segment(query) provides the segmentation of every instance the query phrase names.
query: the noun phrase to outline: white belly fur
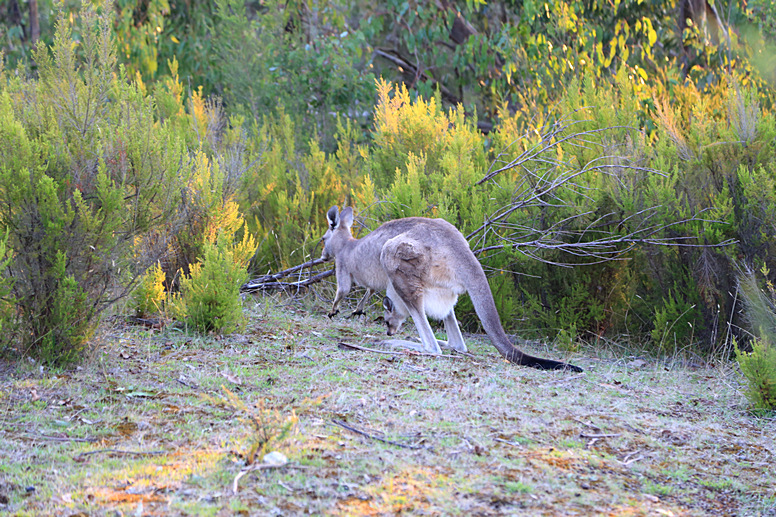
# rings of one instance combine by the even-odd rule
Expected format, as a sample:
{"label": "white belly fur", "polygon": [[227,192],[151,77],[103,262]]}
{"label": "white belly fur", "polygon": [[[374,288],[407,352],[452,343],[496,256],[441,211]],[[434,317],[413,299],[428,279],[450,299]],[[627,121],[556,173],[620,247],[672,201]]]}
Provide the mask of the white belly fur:
{"label": "white belly fur", "polygon": [[440,320],[450,313],[457,302],[458,295],[449,289],[432,288],[425,291],[423,297],[425,311],[428,316],[435,319]]}

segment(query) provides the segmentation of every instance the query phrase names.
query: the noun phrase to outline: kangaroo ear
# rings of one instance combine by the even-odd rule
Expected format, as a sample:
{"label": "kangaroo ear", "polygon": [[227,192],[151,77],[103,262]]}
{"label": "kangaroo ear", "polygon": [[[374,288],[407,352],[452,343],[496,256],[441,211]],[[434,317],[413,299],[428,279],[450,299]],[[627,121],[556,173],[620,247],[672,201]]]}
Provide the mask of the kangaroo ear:
{"label": "kangaroo ear", "polygon": [[330,208],[327,213],[327,218],[329,225],[332,230],[336,228],[340,221],[339,210],[336,205]]}
{"label": "kangaroo ear", "polygon": [[354,217],[352,207],[345,207],[340,214],[340,222],[343,227],[349,228],[352,226]]}
{"label": "kangaroo ear", "polygon": [[393,304],[392,300],[388,297],[383,298],[383,306],[386,311],[391,312],[393,311]]}

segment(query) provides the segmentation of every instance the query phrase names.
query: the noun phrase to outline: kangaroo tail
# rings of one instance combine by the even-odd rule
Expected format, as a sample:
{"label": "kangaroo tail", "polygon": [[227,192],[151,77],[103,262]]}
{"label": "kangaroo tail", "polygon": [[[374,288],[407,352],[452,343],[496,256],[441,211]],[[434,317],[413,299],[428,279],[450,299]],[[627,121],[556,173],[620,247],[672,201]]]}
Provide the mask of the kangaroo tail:
{"label": "kangaroo tail", "polygon": [[520,351],[520,350],[513,346],[514,351],[518,353],[510,355],[504,354],[504,357],[511,362],[517,364],[543,370],[568,370],[576,372],[583,372],[583,369],[575,365],[558,361],[531,356]]}
{"label": "kangaroo tail", "polygon": [[512,363],[544,370],[560,370],[565,369],[581,373],[583,369],[577,366],[553,360],[534,357],[524,353],[512,344],[505,332],[501,323],[490,288],[483,270],[476,258],[472,255],[472,266],[469,272],[475,272],[467,276],[466,286],[476,312],[486,332],[494,345],[502,356]]}

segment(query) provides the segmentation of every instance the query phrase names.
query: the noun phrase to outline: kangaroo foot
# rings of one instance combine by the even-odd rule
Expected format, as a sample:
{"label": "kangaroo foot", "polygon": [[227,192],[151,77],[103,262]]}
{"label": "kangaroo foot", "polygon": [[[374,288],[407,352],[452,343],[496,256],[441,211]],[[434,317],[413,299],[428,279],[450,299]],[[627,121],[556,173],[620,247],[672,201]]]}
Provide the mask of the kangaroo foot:
{"label": "kangaroo foot", "polygon": [[423,343],[404,340],[394,339],[388,340],[383,340],[378,343],[389,346],[393,348],[397,347],[409,349],[424,353],[433,354],[441,354],[441,350],[438,348],[435,350],[429,350],[424,347]]}

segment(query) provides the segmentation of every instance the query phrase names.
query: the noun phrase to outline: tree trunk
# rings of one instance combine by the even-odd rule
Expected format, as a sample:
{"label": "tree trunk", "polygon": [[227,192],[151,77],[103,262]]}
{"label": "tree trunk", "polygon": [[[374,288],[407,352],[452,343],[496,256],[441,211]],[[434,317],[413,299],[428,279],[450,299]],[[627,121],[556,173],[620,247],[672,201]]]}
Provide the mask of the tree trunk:
{"label": "tree trunk", "polygon": [[30,30],[30,40],[32,44],[36,43],[40,36],[39,16],[38,7],[38,0],[29,0]]}

